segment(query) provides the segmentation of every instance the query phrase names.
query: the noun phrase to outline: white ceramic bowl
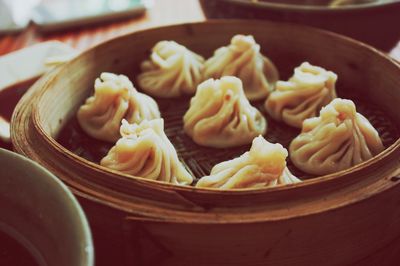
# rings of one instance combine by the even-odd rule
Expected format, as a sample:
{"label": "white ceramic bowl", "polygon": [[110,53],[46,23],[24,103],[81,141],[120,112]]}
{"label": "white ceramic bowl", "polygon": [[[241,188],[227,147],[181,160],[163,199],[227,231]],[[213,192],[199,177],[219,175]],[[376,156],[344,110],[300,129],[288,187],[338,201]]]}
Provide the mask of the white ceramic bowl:
{"label": "white ceramic bowl", "polygon": [[0,233],[4,233],[16,240],[29,251],[39,265],[78,266],[94,266],[94,253],[90,229],[86,218],[77,200],[65,185],[52,174],[40,165],[22,156],[0,148]]}

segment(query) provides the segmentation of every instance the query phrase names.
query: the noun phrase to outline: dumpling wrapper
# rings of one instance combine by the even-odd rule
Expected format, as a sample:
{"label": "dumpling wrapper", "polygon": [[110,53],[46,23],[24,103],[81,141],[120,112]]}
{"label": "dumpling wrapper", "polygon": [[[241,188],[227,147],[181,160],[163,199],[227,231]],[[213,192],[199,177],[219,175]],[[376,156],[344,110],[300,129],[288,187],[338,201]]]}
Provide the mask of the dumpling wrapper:
{"label": "dumpling wrapper", "polygon": [[157,97],[167,98],[178,97],[182,95],[194,95],[197,85],[201,82],[204,63],[204,58],[181,45],[173,41],[159,41],[153,48],[150,58],[142,63],[141,66],[142,73],[137,78],[138,84],[143,91]]}
{"label": "dumpling wrapper", "polygon": [[142,177],[148,179],[161,181],[179,185],[190,185],[193,181],[193,177],[186,169],[179,160],[177,153],[174,147],[167,137],[164,132],[164,123],[163,119],[156,119],[149,121],[145,120],[138,124],[130,124],[125,120],[122,121],[120,132],[122,136],[110,150],[106,156],[101,160],[100,164],[105,167],[125,173],[134,176]]}
{"label": "dumpling wrapper", "polygon": [[239,78],[226,76],[218,80],[209,79],[199,85],[196,94],[191,100],[189,109],[184,116],[184,131],[199,145],[218,148],[233,147],[251,143],[256,136],[265,134],[267,129],[267,122],[260,112],[250,104],[243,91],[242,83]]}
{"label": "dumpling wrapper", "polygon": [[302,128],[302,123],[305,119],[317,116],[321,108],[331,102],[336,97],[335,84],[337,79],[337,75],[320,67],[314,66],[306,62],[304,62],[294,70],[294,75],[287,81],[278,81],[276,84],[275,89],[268,98],[265,103],[265,109],[275,120],[282,121],[291,126],[299,128]]}
{"label": "dumpling wrapper", "polygon": [[220,48],[215,51],[213,56],[206,61],[203,75],[204,79],[214,78],[216,79],[225,76],[235,76],[241,79],[243,83],[246,96],[249,100],[256,100],[265,99],[273,89],[276,82],[279,78],[278,72],[275,66],[270,59],[262,55],[260,51],[260,45],[256,43],[253,36],[249,35],[235,35],[231,40],[230,45]]}
{"label": "dumpling wrapper", "polygon": [[160,118],[160,114],[157,103],[151,97],[137,91],[131,82],[126,76],[103,72],[95,81],[94,90],[94,95],[88,98],[78,111],[77,116],[78,121],[82,129],[89,135],[94,138],[105,141],[112,142],[117,141],[120,137],[119,131],[122,119],[126,119],[130,123],[139,123],[144,120],[148,120]]}
{"label": "dumpling wrapper", "polygon": [[302,181],[293,175],[286,166],[286,158],[288,154],[287,150],[279,143],[273,144],[267,141],[261,136],[254,139],[250,150],[239,157],[234,159],[217,164],[213,167],[209,176],[202,177],[197,183],[195,187],[208,188],[233,189],[271,187],[300,182]]}
{"label": "dumpling wrapper", "polygon": [[337,98],[321,110],[319,117],[311,118],[304,121],[301,134],[296,137],[290,144],[290,158],[295,165],[304,172],[316,175],[322,175],[334,173],[351,167],[371,158],[385,149],[377,131],[364,116],[356,112],[355,104],[350,100]]}

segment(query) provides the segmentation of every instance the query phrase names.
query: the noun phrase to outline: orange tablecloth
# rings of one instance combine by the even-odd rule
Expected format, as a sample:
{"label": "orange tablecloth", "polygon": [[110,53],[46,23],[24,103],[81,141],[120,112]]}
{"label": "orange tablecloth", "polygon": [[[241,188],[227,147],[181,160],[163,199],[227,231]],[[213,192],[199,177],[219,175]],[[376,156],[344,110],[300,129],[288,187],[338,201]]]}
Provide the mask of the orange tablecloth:
{"label": "orange tablecloth", "polygon": [[90,26],[61,31],[49,34],[40,34],[33,25],[30,26],[22,32],[14,34],[0,35],[0,55],[8,53],[36,43],[51,40],[58,40],[68,44],[79,50],[84,50],[93,46],[99,43],[123,34],[130,32],[157,26],[187,22],[201,21],[206,20],[199,3],[198,0],[155,0],[155,6],[142,16],[122,21],[104,24],[97,26]]}

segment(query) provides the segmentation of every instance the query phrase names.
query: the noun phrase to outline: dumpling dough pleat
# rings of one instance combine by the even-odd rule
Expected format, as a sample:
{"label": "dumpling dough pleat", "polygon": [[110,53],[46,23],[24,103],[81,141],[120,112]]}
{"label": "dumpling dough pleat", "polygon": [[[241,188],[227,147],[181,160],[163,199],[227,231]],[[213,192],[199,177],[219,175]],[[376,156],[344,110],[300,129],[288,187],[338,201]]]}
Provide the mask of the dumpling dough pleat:
{"label": "dumpling dough pleat", "polygon": [[314,66],[306,62],[304,62],[294,70],[294,75],[287,81],[278,81],[276,84],[275,90],[271,93],[265,104],[265,107],[268,113],[276,120],[285,122],[287,124],[294,127],[301,128],[302,123],[305,119],[317,116],[321,108],[329,103],[336,97],[335,84],[337,79],[337,75],[320,67]]}
{"label": "dumpling dough pleat", "polygon": [[259,111],[250,104],[243,91],[242,84],[239,78],[226,76],[218,80],[209,79],[199,85],[196,94],[191,100],[189,109],[184,116],[184,131],[198,144],[204,146],[220,148],[238,146],[250,143],[256,136],[265,134],[267,128],[267,124],[265,119]]}
{"label": "dumpling dough pleat", "polygon": [[204,59],[199,55],[191,51],[185,47],[173,41],[160,41],[153,47],[150,59],[143,62],[141,66],[142,73],[137,78],[138,84],[142,90],[154,96],[166,98],[178,97],[184,94],[193,95],[195,92],[197,86],[201,81],[204,64]]}
{"label": "dumpling dough pleat", "polygon": [[220,78],[223,76],[235,76],[241,79],[244,85],[245,94],[249,100],[256,100],[265,99],[273,89],[274,85],[279,77],[278,71],[272,61],[260,53],[260,45],[256,43],[253,36],[236,35],[232,39],[230,45],[217,49],[214,53],[214,55],[205,62],[204,79],[213,78]]}
{"label": "dumpling dough pleat", "polygon": [[167,137],[164,132],[164,123],[162,118],[149,121],[145,120],[139,124],[130,124],[125,120],[122,121],[120,132],[122,136],[110,150],[106,156],[101,160],[100,164],[105,167],[135,176],[181,185],[190,185],[193,181],[193,177],[185,168],[179,160],[175,149]]}
{"label": "dumpling dough pleat", "polygon": [[160,118],[160,114],[157,103],[150,97],[137,91],[129,79],[123,75],[117,75],[110,73],[103,73],[96,79],[94,87],[94,95],[88,98],[78,111],[77,115],[78,121],[82,129],[90,136],[97,139],[110,142],[115,142],[120,138],[119,130],[122,120],[125,119],[130,123],[138,123],[146,119],[148,120]]}
{"label": "dumpling dough pleat", "polygon": [[210,175],[201,178],[196,185],[196,187],[211,188],[230,189],[251,188],[270,187],[300,182],[301,180],[291,174],[286,165],[287,150],[280,144],[273,144],[268,142],[261,136],[254,139],[250,150],[239,157],[232,160],[226,161],[218,164],[213,167]]}
{"label": "dumpling dough pleat", "polygon": [[305,172],[316,175],[322,175],[332,173],[349,168],[371,158],[385,149],[377,131],[364,116],[356,112],[355,104],[350,100],[346,100],[338,98],[333,100],[330,104],[322,108],[319,117],[311,118],[304,121],[301,134],[296,137],[290,145],[290,156],[293,163],[300,169]]}

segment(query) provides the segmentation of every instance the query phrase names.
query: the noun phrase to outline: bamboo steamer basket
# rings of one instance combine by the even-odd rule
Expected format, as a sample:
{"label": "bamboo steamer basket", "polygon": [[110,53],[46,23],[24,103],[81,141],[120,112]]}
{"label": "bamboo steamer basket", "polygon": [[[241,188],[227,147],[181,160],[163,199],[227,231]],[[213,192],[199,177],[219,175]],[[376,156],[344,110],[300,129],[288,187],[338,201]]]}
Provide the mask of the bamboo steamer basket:
{"label": "bamboo steamer basket", "polygon": [[16,151],[37,161],[61,178],[78,197],[89,219],[94,235],[98,264],[112,261],[116,265],[343,265],[373,261],[367,256],[379,253],[389,263],[388,252],[390,244],[400,238],[400,177],[400,141],[397,134],[385,151],[370,160],[350,169],[287,186],[254,190],[224,191],[177,186],[128,176],[102,167],[78,156],[63,147],[56,139],[62,128],[92,91],[94,79],[103,71],[127,74],[133,80],[141,61],[148,57],[150,48],[159,40],[174,40],[207,57],[217,48],[228,43],[231,37],[238,33],[254,35],[263,50],[276,64],[283,79],[287,78],[296,66],[305,60],[332,70],[339,75],[339,84],[368,99],[368,105],[378,106],[384,115],[390,117],[394,127],[400,127],[400,66],[384,54],[364,44],[336,34],[302,26],[268,22],[232,20],[228,21],[213,21],[164,27],[132,33],[107,42],[85,52],[41,79],[30,89],[17,106],[12,119],[12,140]]}

